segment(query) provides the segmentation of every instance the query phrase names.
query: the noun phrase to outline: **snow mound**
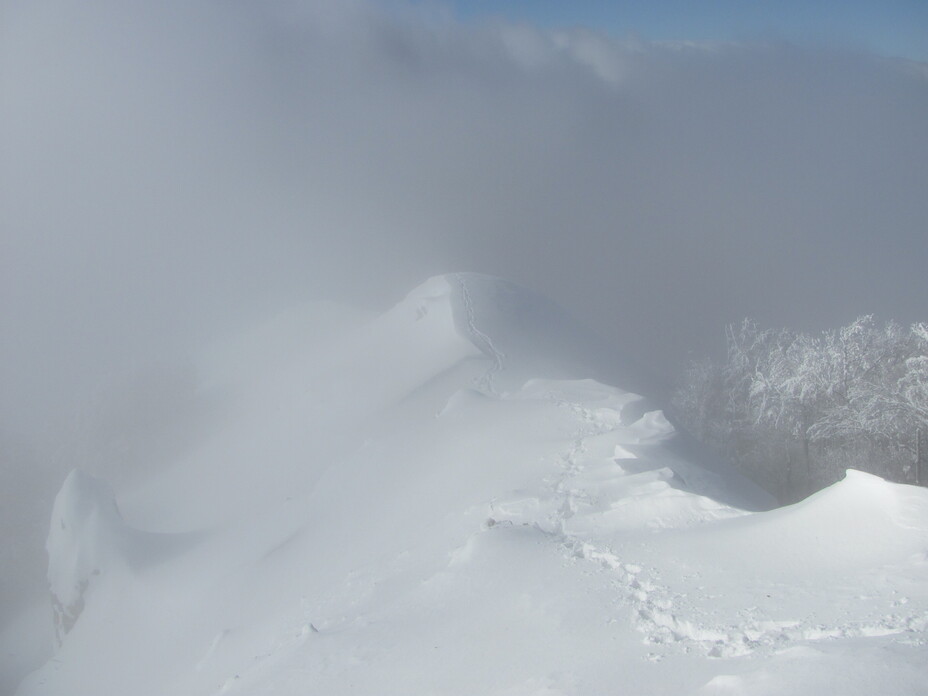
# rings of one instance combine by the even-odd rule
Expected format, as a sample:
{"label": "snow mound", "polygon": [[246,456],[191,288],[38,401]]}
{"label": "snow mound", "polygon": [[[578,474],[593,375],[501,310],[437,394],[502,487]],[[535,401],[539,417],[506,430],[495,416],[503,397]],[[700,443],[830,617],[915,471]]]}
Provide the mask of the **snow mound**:
{"label": "snow mound", "polygon": [[[798,582],[826,587],[839,581],[852,587],[856,582],[860,589],[873,583],[879,588],[881,575],[889,568],[905,569],[906,573],[921,565],[928,545],[928,489],[892,483],[866,473],[850,470],[844,479],[798,503],[761,514],[748,515],[719,523],[711,530],[697,528],[688,532],[686,544],[681,546],[672,539],[656,539],[653,544],[654,554],[673,552],[680,563],[692,567],[703,567],[708,557],[716,560],[705,572],[705,581],[728,585],[726,578],[742,576],[744,587],[731,592],[743,596],[746,587],[772,587]],[[750,581],[743,579],[744,567],[750,568]]]}
{"label": "snow mound", "polygon": [[848,470],[844,479],[800,502],[751,519],[743,533],[771,540],[788,541],[796,558],[801,558],[812,568],[828,567],[833,569],[885,562],[900,562],[928,544],[928,492],[923,488],[889,482],[877,476],[854,470]]}
{"label": "snow mound", "polygon": [[892,483],[872,474],[850,469],[844,479],[792,506],[785,508],[772,516],[786,532],[798,537],[800,528],[814,525],[817,542],[812,545],[819,549],[824,542],[830,544],[829,555],[834,560],[843,559],[849,563],[867,559],[876,560],[900,551],[906,553],[928,543],[928,493],[926,489],[903,484]]}
{"label": "snow mound", "polygon": [[928,492],[923,488],[891,482],[872,474],[848,468],[845,478],[798,504],[798,509],[812,508],[817,515],[832,517],[832,525],[839,526],[857,536],[881,526],[894,526],[911,532],[928,533]]}

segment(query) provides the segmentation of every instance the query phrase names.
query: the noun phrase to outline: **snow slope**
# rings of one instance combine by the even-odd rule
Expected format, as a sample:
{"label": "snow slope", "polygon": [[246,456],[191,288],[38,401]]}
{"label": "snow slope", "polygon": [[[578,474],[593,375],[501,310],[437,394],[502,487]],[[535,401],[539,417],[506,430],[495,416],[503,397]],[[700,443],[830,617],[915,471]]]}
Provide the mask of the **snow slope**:
{"label": "snow slope", "polygon": [[753,514],[768,501],[754,486],[727,472],[699,467],[680,454],[673,427],[648,400],[607,383],[620,369],[609,352],[545,300],[496,278],[462,274],[432,278],[380,317],[312,310],[312,322],[279,319],[204,353],[200,367],[204,388],[226,404],[219,427],[167,471],[115,499],[104,483],[73,473],[57,499],[49,538],[50,578],[62,639],[56,657],[21,683],[19,696],[276,694],[506,694],[925,694],[928,683],[928,492],[851,471],[845,480],[796,506]]}

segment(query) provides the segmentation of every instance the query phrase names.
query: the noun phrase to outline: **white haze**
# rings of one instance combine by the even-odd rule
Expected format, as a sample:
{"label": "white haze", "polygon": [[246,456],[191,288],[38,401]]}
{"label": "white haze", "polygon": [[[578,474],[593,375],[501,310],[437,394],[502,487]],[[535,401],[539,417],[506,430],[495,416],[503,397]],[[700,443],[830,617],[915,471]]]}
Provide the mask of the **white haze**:
{"label": "white haze", "polygon": [[[925,67],[846,51],[788,45],[685,46],[614,41],[580,30],[554,33],[512,25],[463,26],[443,6],[381,6],[358,2],[6,2],[0,20],[0,440],[5,508],[47,520],[49,496],[78,459],[75,442],[95,437],[80,425],[90,402],[121,415],[121,432],[174,418],[182,440],[209,426],[209,407],[187,399],[197,377],[183,373],[190,347],[276,309],[312,298],[338,299],[383,309],[429,275],[463,269],[499,275],[546,293],[616,344],[618,361],[629,355],[669,378],[685,359],[716,347],[723,323],[750,315],[767,324],[813,328],[838,325],[866,311],[906,321],[926,318],[928,238],[928,82]],[[142,445],[159,435],[141,432],[128,452],[149,452],[139,467],[164,463]],[[14,511],[3,518],[3,545],[20,535],[22,517]],[[2,617],[20,594],[4,589]],[[99,452],[100,443],[82,443],[83,452]]]}

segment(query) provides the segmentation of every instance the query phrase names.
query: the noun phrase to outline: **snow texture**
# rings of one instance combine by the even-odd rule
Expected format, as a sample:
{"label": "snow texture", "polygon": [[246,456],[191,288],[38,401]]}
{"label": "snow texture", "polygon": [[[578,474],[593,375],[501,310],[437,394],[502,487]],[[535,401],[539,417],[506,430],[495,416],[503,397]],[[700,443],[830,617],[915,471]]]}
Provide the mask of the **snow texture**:
{"label": "snow texture", "polygon": [[699,466],[682,454],[674,428],[650,400],[608,382],[618,370],[596,342],[544,299],[488,276],[460,274],[432,278],[380,317],[308,309],[319,330],[292,331],[301,321],[276,321],[203,354],[204,384],[228,400],[223,427],[167,471],[121,496],[119,509],[105,483],[73,472],[56,501],[49,538],[49,576],[62,641],[56,657],[21,683],[18,696],[179,695],[495,694],[508,696],[634,694],[924,694],[928,678],[928,492],[852,471],[843,481],[796,505],[763,513],[764,493],[732,474]]}

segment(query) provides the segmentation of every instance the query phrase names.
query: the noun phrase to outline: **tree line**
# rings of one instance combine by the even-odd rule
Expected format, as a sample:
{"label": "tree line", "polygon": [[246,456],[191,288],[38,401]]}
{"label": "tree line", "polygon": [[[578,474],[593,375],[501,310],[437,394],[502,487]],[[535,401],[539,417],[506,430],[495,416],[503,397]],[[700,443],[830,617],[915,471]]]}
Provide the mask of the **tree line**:
{"label": "tree line", "polygon": [[880,324],[871,316],[863,316],[844,327],[814,335],[785,329],[763,329],[750,319],[726,329],[727,356],[723,362],[709,360],[691,364],[671,401],[677,417],[695,437],[726,458],[785,503],[793,502],[841,478],[846,468],[856,468],[898,482],[926,485],[928,476],[928,324],[917,323],[906,328],[894,322]]}

